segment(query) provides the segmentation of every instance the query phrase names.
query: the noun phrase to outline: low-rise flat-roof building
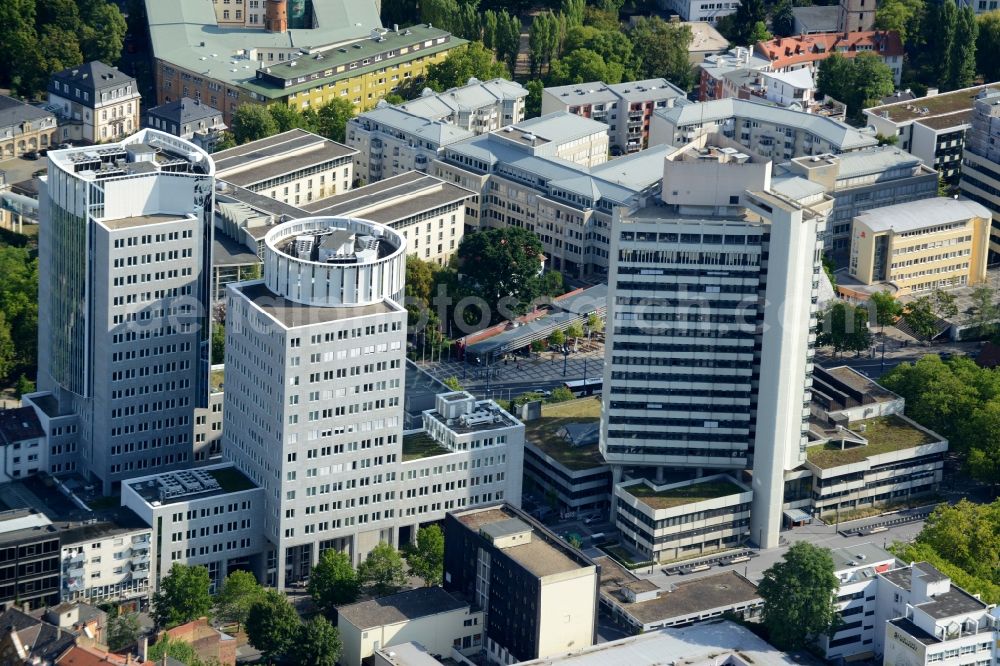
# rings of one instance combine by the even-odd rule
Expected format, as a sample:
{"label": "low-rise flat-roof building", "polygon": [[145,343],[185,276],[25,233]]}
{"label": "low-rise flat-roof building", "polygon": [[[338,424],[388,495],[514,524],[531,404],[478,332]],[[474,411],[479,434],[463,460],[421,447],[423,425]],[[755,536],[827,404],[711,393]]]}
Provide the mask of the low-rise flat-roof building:
{"label": "low-rise flat-roof building", "polygon": [[308,131],[296,128],[279,134],[215,153],[213,157],[217,179],[288,204],[300,205],[350,190],[353,179],[353,158],[357,151]]}
{"label": "low-rise flat-roof building", "polygon": [[58,143],[57,121],[52,112],[39,108],[5,95],[0,95],[0,158],[7,159],[21,156],[29,152],[45,149]]}
{"label": "low-rise flat-roof building", "polygon": [[741,574],[732,571],[669,584],[667,588],[662,588],[647,580],[638,578],[610,557],[604,556],[594,559],[601,568],[600,599],[602,609],[608,613],[614,621],[626,630],[635,633],[643,633],[669,627],[686,626],[730,614],[749,620],[757,618],[763,606],[763,601],[758,594],[756,586]]}
{"label": "low-rise flat-roof building", "polygon": [[582,116],[606,124],[611,149],[620,153],[632,153],[646,148],[648,144],[650,119],[654,110],[689,103],[683,91],[665,79],[651,79],[613,84],[598,81],[545,88],[542,95],[542,114],[548,114],[562,111]]}
{"label": "low-rise flat-roof building", "polygon": [[848,271],[850,276],[863,284],[891,283],[900,295],[932,291],[939,288],[979,284],[985,280],[990,234],[991,216],[989,210],[977,202],[938,197],[872,209],[855,217],[852,228],[852,238]]}
{"label": "low-rise flat-roof building", "polygon": [[0,571],[6,572],[0,584],[0,605],[5,607],[15,603],[23,609],[54,605],[60,602],[60,554],[59,529],[44,515],[31,509],[14,509],[0,512]]}
{"label": "low-rise flat-roof building", "polygon": [[501,78],[481,82],[471,77],[466,85],[454,88],[438,93],[426,87],[420,97],[399,105],[401,109],[423,118],[445,122],[476,134],[497,130],[507,125],[518,123],[525,119],[525,100],[529,93],[521,84]]}
{"label": "low-rise flat-roof building", "polygon": [[519,510],[509,505],[502,504],[449,513],[445,520],[445,589],[463,595],[485,611],[485,646],[490,660],[506,665],[529,659],[551,656],[593,645],[596,633],[599,567],[587,557]]}
{"label": "low-rise flat-roof building", "polygon": [[344,645],[339,663],[345,666],[358,666],[369,662],[374,652],[416,640],[431,654],[450,656],[453,648],[464,654],[478,653],[482,648],[484,625],[484,611],[470,606],[469,602],[456,597],[440,587],[424,587],[337,608],[339,632]]}
{"label": "low-rise flat-roof building", "polygon": [[222,112],[196,99],[183,98],[147,109],[145,113],[145,126],[160,130],[192,142],[209,152],[213,152],[222,132],[227,129]]}
{"label": "low-rise flat-roof building", "polygon": [[867,124],[879,134],[888,137],[898,137],[898,146],[918,157],[926,164],[938,171],[947,183],[956,183],[959,179],[966,132],[969,128],[976,97],[984,90],[998,84],[987,84],[931,95],[913,100],[902,100],[865,109],[864,113]]}

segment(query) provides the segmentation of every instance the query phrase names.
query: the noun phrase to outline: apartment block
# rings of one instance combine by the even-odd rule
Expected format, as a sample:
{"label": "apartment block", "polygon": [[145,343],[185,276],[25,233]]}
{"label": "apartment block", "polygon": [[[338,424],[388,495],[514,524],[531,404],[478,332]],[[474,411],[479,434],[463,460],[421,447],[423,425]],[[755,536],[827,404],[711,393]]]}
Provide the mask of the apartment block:
{"label": "apartment block", "polygon": [[623,540],[649,561],[658,562],[680,559],[735,547],[750,538],[750,513],[753,491],[728,475],[720,474],[674,484],[658,485],[642,479],[615,485],[616,512],[613,518]]}
{"label": "apartment block", "polygon": [[937,197],[938,175],[933,169],[923,164],[920,159],[896,147],[882,146],[836,155],[831,154],[795,158],[776,167],[776,176],[800,177],[821,185],[834,201],[827,232],[824,238],[824,252],[842,266],[847,266],[851,242],[851,228],[853,219],[869,209]]}
{"label": "apartment block", "polygon": [[[263,554],[267,550],[261,527],[265,524],[265,492],[231,465],[220,464],[130,479],[122,484],[121,503],[152,528],[151,538],[155,546],[148,555],[148,566],[141,555],[139,564],[133,559],[133,578],[150,578],[150,588],[156,589],[163,577],[167,575],[174,563],[205,566],[208,571],[212,591],[217,590],[230,571],[243,569],[259,572],[264,568]],[[143,550],[132,545],[133,553]]]}
{"label": "apartment block", "polygon": [[657,4],[661,9],[677,15],[684,21],[709,23],[714,24],[723,17],[734,13],[740,5],[739,1],[723,2],[706,2],[702,0],[657,0]]}
{"label": "apartment block", "polygon": [[0,410],[0,482],[22,479],[48,469],[48,447],[44,431],[34,410],[30,407],[17,408]]}
{"label": "apartment block", "polygon": [[591,560],[522,512],[509,505],[499,504],[449,513],[445,519],[445,589],[468,599],[484,611],[486,653],[490,662],[507,665],[530,659],[543,658],[590,646],[595,642],[598,597],[599,569]]}
{"label": "apartment block", "polygon": [[50,112],[5,95],[0,95],[0,156],[6,159],[22,156],[26,153],[56,145],[60,141],[56,117]]}
{"label": "apartment block", "polygon": [[53,74],[48,85],[48,107],[59,117],[59,141],[82,141],[97,143],[124,139],[140,128],[140,108],[141,96],[135,79],[99,61],[93,61]]}
{"label": "apartment block", "polygon": [[191,462],[194,412],[208,403],[208,316],[214,172],[209,155],[195,145],[156,130],[144,129],[119,143],[95,148],[77,148],[49,153],[48,174],[42,185],[41,204],[38,392],[25,397],[25,403],[34,407],[49,439],[51,472],[77,470],[100,482],[106,495],[123,480],[148,471],[183,467]]}
{"label": "apartment block", "polygon": [[222,112],[187,96],[177,100],[147,109],[145,113],[145,126],[160,130],[194,143],[208,152],[214,152],[216,144],[227,127],[223,121]]}
{"label": "apartment block", "polygon": [[0,512],[0,605],[7,607],[15,604],[24,609],[38,608],[58,604],[60,599],[60,552],[59,531],[45,515],[33,510],[15,509]]}
{"label": "apartment block", "polygon": [[962,156],[962,176],[959,185],[962,197],[981,204],[990,210],[992,218],[990,237],[991,260],[1000,254],[1000,88],[987,88],[977,94]]}
{"label": "apartment block", "polygon": [[707,55],[697,67],[699,82],[698,101],[702,102],[727,98],[739,98],[744,81],[748,74],[770,70],[769,60],[753,53],[752,49],[738,46],[725,53]]}
{"label": "apartment block", "polygon": [[317,2],[264,1],[250,8],[239,1],[231,5],[190,0],[166,3],[146,0],[146,12],[152,48],[157,105],[189,96],[222,111],[226,123],[230,125],[237,106],[247,103],[283,103],[298,109],[315,108],[340,97],[351,101],[360,112],[400,86],[424,77],[430,65],[444,60],[450,50],[466,42],[425,24],[387,30],[381,26],[376,0],[337,0]]}
{"label": "apartment block", "polygon": [[375,651],[416,640],[433,654],[450,656],[453,649],[461,654],[474,655],[482,649],[484,611],[471,606],[469,602],[453,596],[440,587],[424,587],[406,591],[380,598],[338,607],[338,627],[344,646],[339,662],[344,666],[359,666],[370,661]]}
{"label": "apartment block", "polygon": [[[756,52],[769,61],[771,72],[789,72],[804,68],[815,74],[821,62],[835,52],[847,60],[861,53],[874,53],[892,70],[895,84],[899,85],[902,72],[904,49],[899,33],[895,31],[874,30],[853,25],[848,27],[841,27],[838,31],[782,37],[759,43],[755,46]],[[854,22],[857,12],[852,10],[846,14],[846,21]],[[860,8],[864,5],[859,0],[850,3]],[[863,11],[872,15],[871,7]],[[845,21],[845,14],[841,13],[841,21]]]}
{"label": "apartment block", "polygon": [[600,81],[545,88],[543,92],[541,110],[543,115],[561,111],[579,115],[606,124],[611,150],[617,154],[637,152],[648,147],[650,119],[654,110],[688,104],[684,91],[665,79],[652,79],[608,85]]}
{"label": "apartment block", "polygon": [[976,97],[991,85],[983,85],[928,96],[916,99],[893,102],[869,108],[864,110],[866,122],[879,134],[888,137],[898,137],[898,146],[918,157],[927,165],[935,169],[947,183],[956,184],[959,179],[966,132],[969,128]]}
{"label": "apartment block", "polygon": [[216,177],[232,185],[268,196],[272,199],[297,206],[345,192],[350,189],[353,181],[353,159],[358,151],[298,128],[216,153],[212,157],[216,167]]}
{"label": "apartment block", "polygon": [[499,134],[503,136],[505,140],[523,145],[530,154],[544,157],[557,158],[586,167],[595,167],[607,162],[609,153],[609,140],[606,124],[566,112],[557,111],[504,128]]}
{"label": "apartment block", "polygon": [[117,512],[113,520],[98,520],[68,528],[60,534],[61,552],[61,597],[63,601],[83,601],[94,604],[112,601],[128,602],[148,598],[152,590],[149,573],[154,556],[152,535],[154,530],[129,509]]}
{"label": "apartment block", "polygon": [[839,581],[834,603],[839,621],[833,633],[819,637],[818,642],[827,660],[840,660],[851,661],[874,657],[876,638],[881,638],[885,626],[884,621],[880,622],[875,617],[880,603],[879,594],[880,581],[878,575],[897,568],[899,564],[894,556],[870,542],[830,550],[835,574]]}
{"label": "apartment block", "polygon": [[426,119],[445,122],[476,134],[480,134],[500,129],[505,126],[518,123],[524,120],[525,102],[528,92],[520,83],[499,78],[481,82],[471,77],[467,85],[453,88],[437,93],[426,87],[420,97],[400,105],[403,110]]}
{"label": "apartment block", "polygon": [[921,293],[947,287],[978,284],[985,281],[991,219],[990,212],[977,202],[940,198],[933,198],[869,210],[856,217],[853,223],[849,275],[865,285],[891,283],[899,294]]}
{"label": "apartment block", "polygon": [[857,129],[832,118],[748,100],[728,98],[676,107],[655,112],[651,122],[650,145],[683,145],[703,134],[718,133],[738,142],[755,153],[775,160],[790,159],[804,155],[839,154],[876,146],[877,141],[873,132]]}
{"label": "apartment block", "polygon": [[550,268],[572,275],[599,277],[606,274],[608,262],[608,239],[613,209],[619,206],[634,208],[658,191],[666,147],[657,147],[592,167],[569,163],[553,154],[539,155],[532,142],[523,139],[522,129],[479,136],[450,146],[433,165],[433,175],[478,193],[474,216],[479,227],[517,226],[533,231],[540,238]]}

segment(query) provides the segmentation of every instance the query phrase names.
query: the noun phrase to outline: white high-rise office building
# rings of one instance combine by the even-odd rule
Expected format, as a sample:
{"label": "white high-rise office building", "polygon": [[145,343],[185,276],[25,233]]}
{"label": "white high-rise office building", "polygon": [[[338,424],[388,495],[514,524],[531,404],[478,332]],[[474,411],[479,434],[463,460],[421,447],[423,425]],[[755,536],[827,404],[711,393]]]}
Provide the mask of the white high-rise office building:
{"label": "white high-rise office building", "polygon": [[665,471],[693,476],[752,469],[753,506],[746,536],[765,547],[776,546],[780,524],[785,470],[796,468],[804,460],[818,283],[821,272],[822,234],[832,202],[820,187],[798,178],[781,193],[771,188],[771,162],[745,153],[723,137],[712,135],[675,151],[666,159],[661,205],[615,216],[611,239],[608,317],[601,450],[619,483],[626,468],[655,468],[655,482],[663,484]]}
{"label": "white high-rise office building", "polygon": [[214,167],[209,155],[195,145],[163,132],[145,129],[118,143],[52,152],[40,199],[42,224],[39,242],[39,327],[38,392],[25,397],[45,423],[51,473],[79,470],[102,484],[106,495],[123,479],[191,464],[195,409],[207,403],[208,365],[208,303]]}

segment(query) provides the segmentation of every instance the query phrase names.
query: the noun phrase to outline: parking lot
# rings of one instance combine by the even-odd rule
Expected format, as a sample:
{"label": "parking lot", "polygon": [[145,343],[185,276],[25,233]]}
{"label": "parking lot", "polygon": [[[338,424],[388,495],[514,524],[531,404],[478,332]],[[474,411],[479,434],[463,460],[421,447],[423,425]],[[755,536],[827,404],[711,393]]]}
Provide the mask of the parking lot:
{"label": "parking lot", "polygon": [[36,160],[30,160],[22,158],[16,158],[0,161],[0,171],[5,172],[5,179],[8,184],[12,184],[31,179],[34,173],[40,170],[45,170],[48,161],[43,157]]}

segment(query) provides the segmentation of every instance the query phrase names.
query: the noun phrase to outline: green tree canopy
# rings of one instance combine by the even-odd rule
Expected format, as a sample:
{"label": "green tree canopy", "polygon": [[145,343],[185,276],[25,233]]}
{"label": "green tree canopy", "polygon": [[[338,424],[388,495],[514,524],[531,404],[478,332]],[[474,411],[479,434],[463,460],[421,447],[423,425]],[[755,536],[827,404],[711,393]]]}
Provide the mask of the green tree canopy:
{"label": "green tree canopy", "polygon": [[657,16],[639,19],[629,34],[634,44],[633,50],[639,61],[639,73],[646,78],[663,77],[684,90],[689,90],[693,84],[693,75],[688,54],[688,49],[693,38],[690,26],[665,22]]}
{"label": "green tree canopy", "polygon": [[243,104],[238,107],[233,115],[232,126],[232,132],[235,140],[240,144],[261,139],[278,133],[279,127],[274,117],[266,106],[255,104]]}
{"label": "green tree canopy", "polygon": [[[976,65],[977,43],[979,28],[975,12],[971,5],[964,5],[958,12],[955,29],[954,50],[951,59],[948,81],[948,88],[953,89],[961,89],[973,85],[977,69]],[[994,58],[1000,57],[1000,53],[992,53]]]}
{"label": "green tree canopy", "polygon": [[352,565],[350,557],[345,553],[330,548],[322,553],[317,564],[311,571],[308,589],[309,593],[320,610],[327,614],[332,616],[336,606],[356,601],[360,589],[360,585],[357,574]]}
{"label": "green tree canopy", "polygon": [[332,624],[321,614],[301,626],[293,652],[294,658],[298,664],[314,666],[336,666],[338,660],[342,651],[342,644],[337,627]]}
{"label": "green tree canopy", "polygon": [[876,14],[875,28],[881,30],[892,30],[898,32],[902,41],[908,45],[911,40],[919,42],[921,25],[925,9],[924,0],[885,0],[879,4]]}
{"label": "green tree canopy", "polygon": [[334,141],[344,143],[346,135],[346,124],[357,113],[354,104],[345,98],[338,97],[316,109],[316,130],[318,134]]}
{"label": "green tree canopy", "polygon": [[836,619],[835,594],[840,582],[834,572],[834,564],[829,549],[815,546],[807,542],[797,542],[788,549],[783,560],[766,570],[758,587],[758,592],[764,602],[762,620],[769,632],[769,639],[778,647],[789,650],[803,647],[811,638],[829,631]]}
{"label": "green tree canopy", "polygon": [[120,613],[114,615],[109,619],[106,632],[108,648],[113,652],[122,652],[137,643],[141,629],[137,614],[133,613]]}
{"label": "green tree canopy", "polygon": [[496,60],[493,52],[489,50],[480,42],[471,42],[449,52],[447,60],[429,65],[426,84],[438,92],[454,87],[466,85],[469,79],[474,77],[480,80],[487,80],[495,78],[510,78],[508,70],[505,64]]}
{"label": "green tree canopy", "polygon": [[987,284],[981,284],[973,289],[971,296],[972,304],[969,323],[976,328],[980,336],[989,337],[995,334],[997,329],[996,319],[1000,319],[1000,307],[997,303],[995,290]]}
{"label": "green tree canopy", "polygon": [[986,81],[992,82],[1000,79],[1000,60],[997,56],[1000,51],[1000,10],[995,10],[984,14],[979,15],[977,19],[979,26],[976,49],[977,69]]}
{"label": "green tree canopy", "polygon": [[460,271],[465,274],[464,282],[473,282],[476,286],[474,292],[486,300],[493,313],[493,322],[504,319],[498,307],[501,298],[512,297],[522,308],[541,293],[541,282],[538,275],[541,268],[542,245],[537,236],[531,232],[519,227],[485,229],[464,237],[456,253]]}
{"label": "green tree canopy", "polygon": [[917,336],[925,340],[929,339],[936,333],[937,317],[935,313],[935,304],[928,296],[922,296],[907,303],[904,308],[903,319]]}
{"label": "green tree canopy", "polygon": [[266,659],[277,661],[292,653],[300,637],[301,620],[286,597],[277,590],[267,589],[263,597],[251,605],[247,616],[246,631],[249,642],[263,654]]}
{"label": "green tree canopy", "polygon": [[614,62],[608,62],[599,54],[587,48],[580,48],[569,52],[562,58],[552,61],[547,80],[550,85],[564,85],[598,80],[610,83],[618,83],[622,81],[624,70],[621,64]]}
{"label": "green tree canopy", "polygon": [[555,403],[564,402],[575,399],[574,393],[568,388],[564,386],[560,386],[553,389],[548,402]]}
{"label": "green tree canopy", "polygon": [[441,528],[436,525],[432,525],[418,530],[416,544],[406,551],[410,575],[421,577],[427,586],[433,586],[440,585],[443,579],[444,559],[444,537]]}
{"label": "green tree canopy", "polygon": [[383,596],[393,593],[405,584],[404,566],[399,552],[386,542],[380,542],[368,555],[358,568],[358,576],[362,583],[370,588],[375,596]]}
{"label": "green tree canopy", "polygon": [[152,614],[157,626],[170,628],[209,615],[212,607],[212,599],[209,592],[210,582],[207,569],[202,566],[189,566],[175,563],[161,581],[159,590],[154,594],[152,602],[153,608]]}
{"label": "green tree canopy", "polygon": [[876,323],[881,327],[888,325],[893,325],[903,312],[903,307],[889,291],[880,291],[873,293],[870,297],[875,309],[875,315]]}
{"label": "green tree canopy", "polygon": [[918,543],[927,544],[948,560],[974,576],[1000,585],[1000,500],[989,504],[977,504],[964,499],[955,505],[940,505],[927,520],[923,529],[917,538]]}
{"label": "green tree canopy", "polygon": [[216,614],[218,618],[224,621],[233,622],[242,627],[246,622],[250,607],[264,597],[264,588],[260,586],[254,575],[247,571],[236,570],[228,575],[215,599]]}
{"label": "green tree canopy", "polygon": [[199,658],[192,645],[178,639],[174,639],[167,635],[163,635],[156,643],[149,647],[147,654],[147,664],[162,663],[163,657],[168,656],[187,666],[205,666]]}
{"label": "green tree canopy", "polygon": [[791,0],[779,0],[774,6],[772,13],[772,30],[776,36],[784,37],[791,36],[794,32],[794,15],[792,11],[793,5]]}

